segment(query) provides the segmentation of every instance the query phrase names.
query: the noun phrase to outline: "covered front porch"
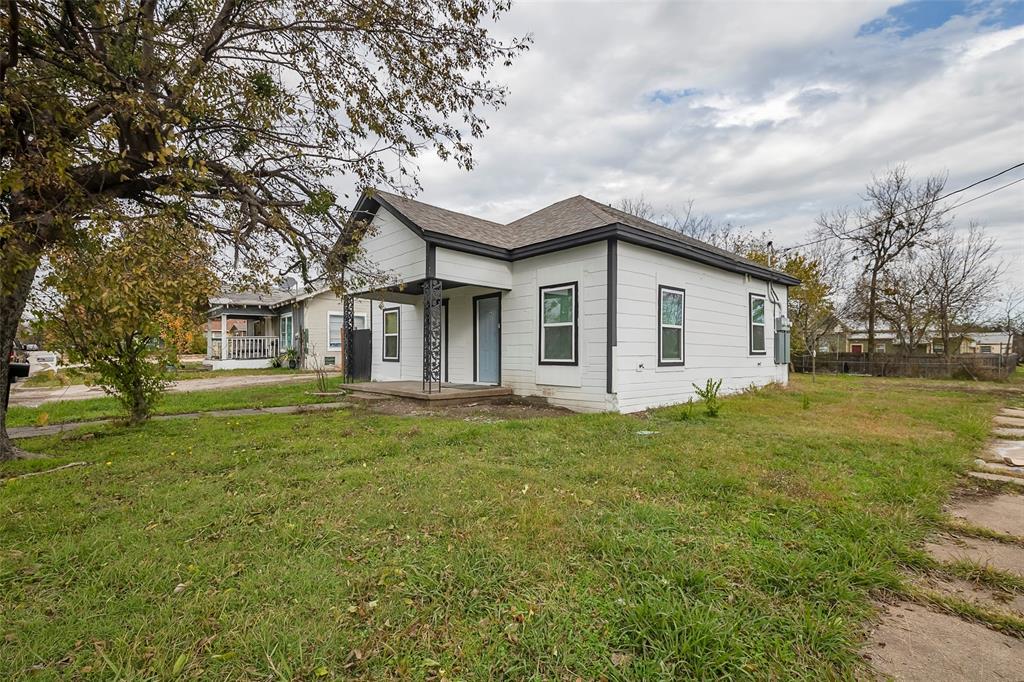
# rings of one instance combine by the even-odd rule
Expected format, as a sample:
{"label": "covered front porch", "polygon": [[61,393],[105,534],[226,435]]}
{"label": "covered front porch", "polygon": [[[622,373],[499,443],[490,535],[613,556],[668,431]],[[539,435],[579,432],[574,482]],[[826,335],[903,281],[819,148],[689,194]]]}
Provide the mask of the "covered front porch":
{"label": "covered front porch", "polygon": [[502,386],[501,367],[501,299],[505,290],[438,278],[425,278],[400,283],[380,290],[357,294],[372,301],[372,384],[387,389],[388,394],[408,397],[452,394],[454,399],[465,397],[464,393],[471,390],[476,397],[486,397],[481,391],[491,391],[487,397],[511,394],[512,390]]}
{"label": "covered front porch", "polygon": [[207,344],[205,364],[213,369],[252,369],[269,367],[274,359],[287,349],[291,337],[277,313],[267,309],[260,309],[219,307],[211,310],[207,316],[206,335]]}

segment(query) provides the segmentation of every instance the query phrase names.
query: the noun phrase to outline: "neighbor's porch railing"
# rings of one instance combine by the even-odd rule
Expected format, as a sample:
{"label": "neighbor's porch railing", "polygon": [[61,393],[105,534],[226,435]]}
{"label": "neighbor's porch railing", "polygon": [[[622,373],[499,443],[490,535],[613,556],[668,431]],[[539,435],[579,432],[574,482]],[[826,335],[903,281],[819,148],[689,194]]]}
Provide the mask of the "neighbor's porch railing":
{"label": "neighbor's porch railing", "polygon": [[211,338],[208,356],[212,359],[268,359],[278,356],[279,339],[275,336],[227,336],[227,355],[222,354],[222,340],[218,338]]}

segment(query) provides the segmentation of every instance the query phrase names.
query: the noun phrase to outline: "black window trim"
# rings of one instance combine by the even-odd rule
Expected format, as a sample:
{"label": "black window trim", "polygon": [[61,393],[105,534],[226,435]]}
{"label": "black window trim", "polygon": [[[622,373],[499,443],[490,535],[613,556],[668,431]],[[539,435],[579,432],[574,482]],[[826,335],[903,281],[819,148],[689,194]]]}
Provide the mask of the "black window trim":
{"label": "black window trim", "polygon": [[[549,366],[579,366],[579,292],[578,281],[563,283],[539,286],[538,291],[538,347],[537,351],[538,365]],[[571,288],[573,292],[573,347],[572,360],[545,360],[543,347],[544,319],[543,295],[547,291]]]}
{"label": "black window trim", "polygon": [[[401,350],[401,309],[399,305],[394,307],[384,308],[382,311],[382,362],[400,362]],[[386,338],[391,335],[397,336],[396,352],[396,356],[392,358],[386,357]],[[391,312],[396,313],[397,330],[395,334],[388,334],[386,331],[386,315]]]}
{"label": "black window trim", "polygon": [[[768,317],[767,308],[767,295],[750,292],[748,296],[748,319],[747,323],[748,333],[748,346],[750,356],[767,356],[767,321]],[[764,321],[761,325],[764,331],[763,337],[764,349],[759,351],[754,350],[753,345],[753,300],[756,298],[763,300]]]}
{"label": "black window trim", "polygon": [[[686,291],[684,288],[665,285],[659,285],[658,289],[656,309],[657,313],[657,326],[658,367],[676,367],[685,366],[685,340],[686,318],[685,310],[686,306]],[[681,356],[680,360],[663,360],[662,349],[662,304],[664,291],[682,294],[683,301],[682,314],[682,324],[680,330],[680,350]]]}

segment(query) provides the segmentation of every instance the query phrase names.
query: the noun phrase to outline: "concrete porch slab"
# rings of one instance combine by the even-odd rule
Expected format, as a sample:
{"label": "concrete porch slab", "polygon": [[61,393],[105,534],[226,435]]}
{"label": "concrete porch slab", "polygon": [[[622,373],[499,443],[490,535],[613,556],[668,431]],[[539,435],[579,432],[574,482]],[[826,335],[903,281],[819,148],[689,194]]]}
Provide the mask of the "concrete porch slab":
{"label": "concrete porch slab", "polygon": [[345,385],[345,389],[355,394],[359,393],[397,397],[428,401],[446,401],[480,399],[509,396],[513,393],[511,388],[499,386],[467,384],[456,384],[446,383],[442,384],[440,392],[429,393],[424,392],[421,381],[386,381],[382,382],[368,382]]}

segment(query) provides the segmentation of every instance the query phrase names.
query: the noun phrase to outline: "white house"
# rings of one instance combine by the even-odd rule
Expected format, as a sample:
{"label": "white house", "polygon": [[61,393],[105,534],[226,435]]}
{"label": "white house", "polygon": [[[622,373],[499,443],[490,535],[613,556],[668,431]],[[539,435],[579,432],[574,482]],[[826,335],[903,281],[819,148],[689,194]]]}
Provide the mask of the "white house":
{"label": "white house", "polygon": [[363,244],[366,259],[388,274],[394,286],[352,293],[372,300],[372,381],[415,381],[431,392],[437,383],[499,385],[520,396],[538,396],[574,410],[632,412],[688,400],[708,378],[722,379],[725,393],[788,379],[788,322],[785,318],[788,287],[800,283],[788,275],[581,196],[571,197],[507,224],[471,217],[380,190],[363,194],[355,213],[371,221],[371,229]]}
{"label": "white house", "polygon": [[[225,292],[211,298],[206,327],[207,349],[205,364],[214,369],[249,368],[269,367],[276,357],[287,363],[287,354],[292,351],[298,367],[309,369],[318,367],[341,368],[343,364],[344,301],[327,288],[310,292],[283,290],[264,292]],[[354,329],[368,329],[371,303],[364,299],[354,299]]]}

